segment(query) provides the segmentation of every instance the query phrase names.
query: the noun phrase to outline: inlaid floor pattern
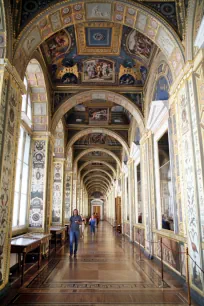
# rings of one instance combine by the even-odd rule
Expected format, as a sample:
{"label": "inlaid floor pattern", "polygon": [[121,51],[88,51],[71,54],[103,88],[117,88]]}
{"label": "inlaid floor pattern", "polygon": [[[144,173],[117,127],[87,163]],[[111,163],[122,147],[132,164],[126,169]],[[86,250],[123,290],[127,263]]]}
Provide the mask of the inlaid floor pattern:
{"label": "inlaid floor pattern", "polygon": [[122,306],[135,305],[169,306],[176,305],[187,305],[186,294],[182,289],[182,287],[173,277],[166,273],[164,275],[165,283],[161,282],[159,267],[143,256],[141,262],[139,259],[139,249],[128,242],[128,240],[113,231],[110,225],[106,222],[100,222],[95,236],[92,236],[87,225],[84,239],[80,239],[78,254],[77,258],[69,259],[68,244],[61,248],[44,267],[31,278],[27,276],[24,285],[16,293],[12,300],[8,305],[13,306],[27,305],[32,306],[69,306],[74,305],[87,306],[118,305]]}

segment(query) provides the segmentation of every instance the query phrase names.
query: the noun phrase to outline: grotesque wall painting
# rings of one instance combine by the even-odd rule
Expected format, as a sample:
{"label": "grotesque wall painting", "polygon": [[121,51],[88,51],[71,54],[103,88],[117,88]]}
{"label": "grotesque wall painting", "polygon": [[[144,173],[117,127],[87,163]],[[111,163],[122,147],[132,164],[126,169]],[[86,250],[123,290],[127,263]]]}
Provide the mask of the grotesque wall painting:
{"label": "grotesque wall painting", "polygon": [[62,183],[63,167],[61,163],[54,163],[54,176],[53,191],[52,210],[52,223],[56,223],[58,224],[62,223]]}
{"label": "grotesque wall painting", "polygon": [[33,148],[32,153],[33,151],[32,164],[32,172],[31,193],[30,213],[29,220],[29,226],[32,227],[43,227],[43,205],[45,197],[44,191],[45,185],[44,187],[45,181],[44,182],[45,176],[45,170],[46,148],[46,141],[44,140],[34,140],[33,143]]}
{"label": "grotesque wall painting", "polygon": [[70,217],[71,203],[71,176],[67,173],[65,177],[65,222],[66,220],[68,221]]}

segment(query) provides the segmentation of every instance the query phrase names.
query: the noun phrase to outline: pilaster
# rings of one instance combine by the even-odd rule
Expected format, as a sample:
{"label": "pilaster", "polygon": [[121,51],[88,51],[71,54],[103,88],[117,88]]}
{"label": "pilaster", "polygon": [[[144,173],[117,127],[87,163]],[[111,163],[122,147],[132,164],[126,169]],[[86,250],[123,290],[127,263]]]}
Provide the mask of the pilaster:
{"label": "pilaster", "polygon": [[25,92],[25,87],[14,67],[10,64],[8,60],[0,60],[0,95],[1,99],[0,110],[0,196],[1,200],[0,205],[0,291],[8,283],[10,256],[10,242],[12,235],[12,217],[14,193],[14,180],[15,174],[18,143],[18,130],[20,119],[22,96]]}
{"label": "pilaster", "polygon": [[51,221],[50,218],[51,201],[49,199],[52,188],[53,177],[52,173],[53,173],[49,163],[52,165],[53,151],[53,139],[52,135],[48,132],[37,132],[33,134],[31,148],[31,162],[32,166],[31,173],[31,191],[30,195],[29,216],[29,230],[32,231],[48,232],[49,226]]}
{"label": "pilaster", "polygon": [[63,225],[64,221],[63,193],[64,177],[64,167],[65,159],[63,158],[54,158],[53,163],[53,188],[52,207],[52,225]]}

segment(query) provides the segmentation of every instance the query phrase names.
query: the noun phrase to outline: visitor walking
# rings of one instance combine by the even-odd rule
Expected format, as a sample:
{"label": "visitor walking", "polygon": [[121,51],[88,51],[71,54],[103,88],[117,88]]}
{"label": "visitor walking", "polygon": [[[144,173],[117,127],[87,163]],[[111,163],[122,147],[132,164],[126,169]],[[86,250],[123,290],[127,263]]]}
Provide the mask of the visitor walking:
{"label": "visitor walking", "polygon": [[95,234],[96,220],[95,215],[91,215],[93,216],[89,219],[90,229],[91,227],[91,233]]}
{"label": "visitor walking", "polygon": [[78,214],[78,210],[76,209],[73,210],[73,215],[70,219],[70,257],[72,257],[73,255],[73,245],[74,243],[74,257],[76,257],[78,248],[78,243],[80,235],[79,225],[83,224],[82,223],[82,219],[80,215]]}

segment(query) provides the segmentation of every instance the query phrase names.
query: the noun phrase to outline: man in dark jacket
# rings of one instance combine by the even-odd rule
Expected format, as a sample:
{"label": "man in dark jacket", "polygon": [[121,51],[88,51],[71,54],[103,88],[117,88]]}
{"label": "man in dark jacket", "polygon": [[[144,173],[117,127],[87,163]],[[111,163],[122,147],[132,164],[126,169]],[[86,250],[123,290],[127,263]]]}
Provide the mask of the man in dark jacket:
{"label": "man in dark jacket", "polygon": [[77,253],[78,246],[78,242],[80,237],[80,230],[79,225],[83,224],[82,223],[82,219],[80,215],[78,214],[78,210],[74,208],[73,215],[70,219],[70,257],[72,257],[73,255],[73,243],[75,243],[74,251],[74,257],[76,257]]}

